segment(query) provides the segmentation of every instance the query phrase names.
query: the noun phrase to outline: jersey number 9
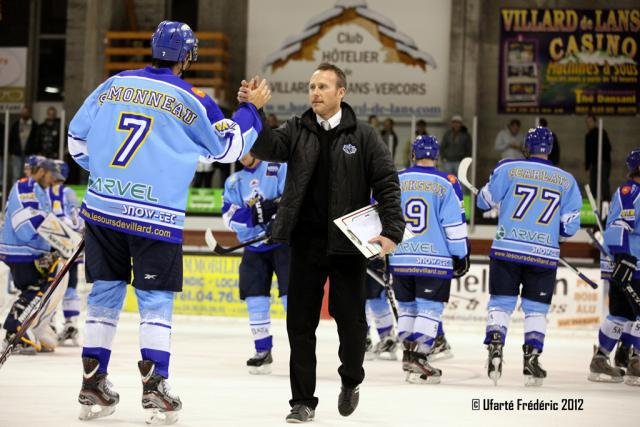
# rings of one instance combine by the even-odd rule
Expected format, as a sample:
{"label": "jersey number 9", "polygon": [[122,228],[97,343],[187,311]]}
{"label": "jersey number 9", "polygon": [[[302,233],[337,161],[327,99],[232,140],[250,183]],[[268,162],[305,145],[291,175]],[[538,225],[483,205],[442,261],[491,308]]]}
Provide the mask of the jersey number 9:
{"label": "jersey number 9", "polygon": [[417,235],[424,234],[428,228],[428,222],[429,206],[425,200],[421,198],[409,198],[405,205],[405,219],[408,227],[411,232]]}

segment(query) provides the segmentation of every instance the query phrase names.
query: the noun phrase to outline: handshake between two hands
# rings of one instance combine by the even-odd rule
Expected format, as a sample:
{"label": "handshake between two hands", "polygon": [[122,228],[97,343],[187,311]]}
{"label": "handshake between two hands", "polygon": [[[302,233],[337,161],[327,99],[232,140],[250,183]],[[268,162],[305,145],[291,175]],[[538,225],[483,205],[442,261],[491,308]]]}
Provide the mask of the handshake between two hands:
{"label": "handshake between two hands", "polygon": [[266,79],[261,79],[258,75],[247,81],[242,79],[241,85],[238,91],[237,97],[238,103],[251,103],[258,109],[262,108],[271,98],[271,91],[268,83]]}

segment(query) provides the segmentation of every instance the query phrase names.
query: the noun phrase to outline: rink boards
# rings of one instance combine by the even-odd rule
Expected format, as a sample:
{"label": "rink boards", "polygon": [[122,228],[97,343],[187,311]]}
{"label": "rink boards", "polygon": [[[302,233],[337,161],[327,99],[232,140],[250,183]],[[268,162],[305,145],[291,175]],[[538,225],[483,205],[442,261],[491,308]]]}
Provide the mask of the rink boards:
{"label": "rink boards", "polygon": [[[184,278],[183,293],[176,294],[174,310],[178,314],[237,317],[247,317],[246,306],[239,298],[238,283],[238,269],[241,258],[236,256],[222,257],[202,255],[184,255]],[[554,296],[549,315],[549,326],[561,328],[576,327],[591,327],[598,325],[604,309],[604,294],[602,286],[597,290],[592,289],[566,268],[560,267],[558,271]],[[444,314],[445,321],[464,324],[482,322],[486,320],[486,308],[489,296],[488,264],[473,263],[467,275],[462,278],[452,280],[451,297]],[[274,318],[284,318],[284,311],[278,299],[277,280],[274,274],[271,293],[272,301],[271,313]],[[135,296],[130,288],[125,303],[125,311],[137,311]],[[599,270],[595,268],[582,268],[583,273],[599,284]],[[522,322],[523,316],[518,305],[518,313],[514,314],[512,322],[517,323]],[[322,313],[322,318],[329,318],[325,291],[325,302]]]}

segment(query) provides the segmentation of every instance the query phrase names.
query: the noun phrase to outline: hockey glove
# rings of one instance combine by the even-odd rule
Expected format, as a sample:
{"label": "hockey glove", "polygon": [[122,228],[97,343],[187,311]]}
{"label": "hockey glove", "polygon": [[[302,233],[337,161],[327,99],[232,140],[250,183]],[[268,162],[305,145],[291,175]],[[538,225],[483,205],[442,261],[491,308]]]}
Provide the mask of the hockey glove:
{"label": "hockey glove", "polygon": [[273,200],[258,200],[251,206],[252,212],[252,220],[254,225],[267,224],[271,220],[272,216],[276,213],[278,206]]}
{"label": "hockey glove", "polygon": [[453,277],[458,278],[464,276],[468,271],[470,267],[470,260],[469,255],[462,258],[456,257],[452,257],[453,263]]}
{"label": "hockey glove", "polygon": [[620,253],[614,255],[614,268],[611,276],[611,280],[617,283],[623,284],[627,284],[631,282],[633,274],[635,273],[636,269],[637,258],[629,254]]}

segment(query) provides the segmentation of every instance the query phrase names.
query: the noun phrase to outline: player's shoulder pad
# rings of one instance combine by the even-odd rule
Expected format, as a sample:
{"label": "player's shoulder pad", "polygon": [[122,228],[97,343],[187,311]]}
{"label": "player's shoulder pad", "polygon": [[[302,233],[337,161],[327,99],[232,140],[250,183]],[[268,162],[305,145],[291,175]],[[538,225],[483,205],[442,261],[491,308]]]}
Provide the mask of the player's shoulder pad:
{"label": "player's shoulder pad", "polygon": [[640,185],[632,181],[629,181],[622,185],[619,189],[620,198],[624,206],[625,205],[633,205],[634,201],[640,193]]}
{"label": "player's shoulder pad", "polygon": [[28,193],[34,191],[35,181],[29,178],[24,178],[20,179],[17,183],[17,189],[20,194]]}
{"label": "player's shoulder pad", "polygon": [[239,125],[231,119],[224,118],[212,124],[214,129],[214,130],[218,137],[223,138],[228,135],[232,135],[236,131],[236,127]]}

